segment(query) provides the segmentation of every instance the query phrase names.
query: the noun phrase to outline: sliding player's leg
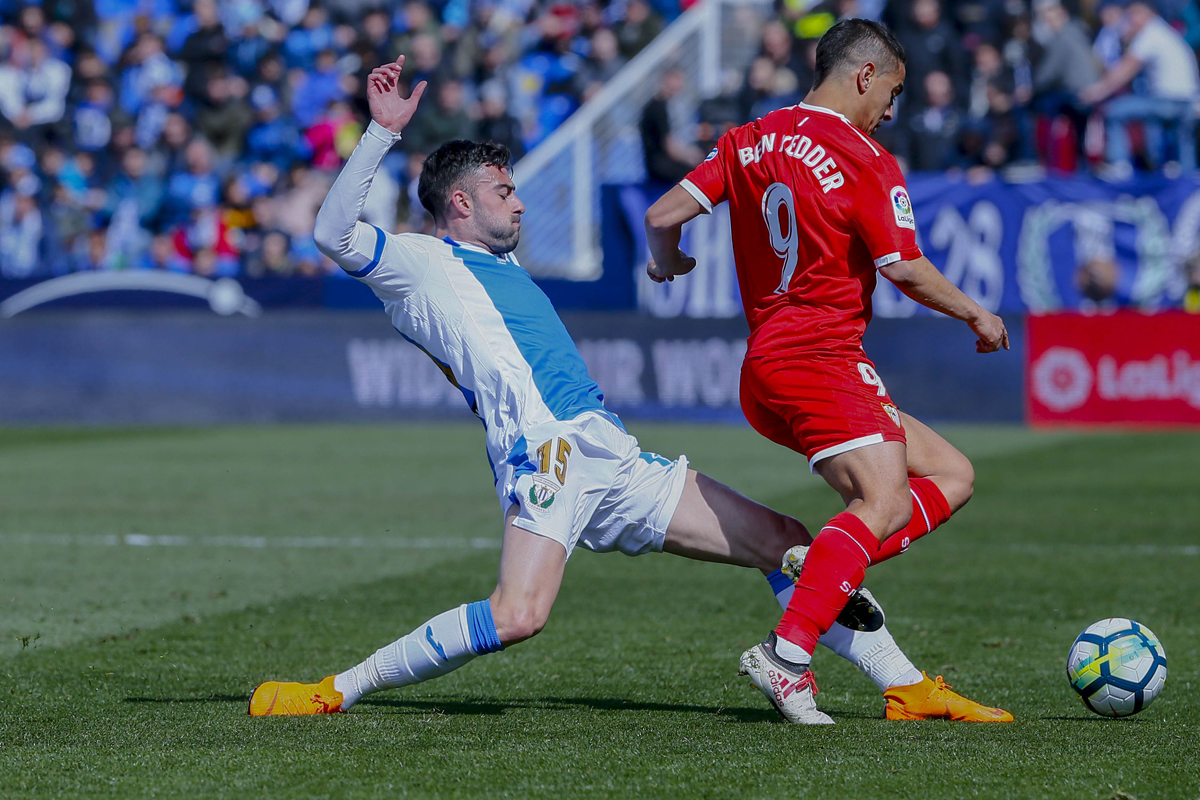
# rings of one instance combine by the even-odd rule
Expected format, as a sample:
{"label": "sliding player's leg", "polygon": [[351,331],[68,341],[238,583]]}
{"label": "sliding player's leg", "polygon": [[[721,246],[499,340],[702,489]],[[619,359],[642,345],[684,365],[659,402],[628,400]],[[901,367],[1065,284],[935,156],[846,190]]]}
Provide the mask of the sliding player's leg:
{"label": "sliding player's leg", "polygon": [[[756,502],[703,474],[689,471],[688,479],[667,531],[663,551],[694,559],[727,563],[758,569],[765,574],[777,600],[785,610],[795,587],[794,580],[778,569],[784,554],[797,545],[811,545],[811,535],[801,523]],[[885,625],[880,624],[872,630],[855,630],[836,621],[818,642],[855,665],[883,691],[920,681],[921,674],[898,646]],[[882,615],[868,595],[860,600],[867,611]]]}
{"label": "sliding player's leg", "polygon": [[729,487],[701,473],[690,469],[677,507],[671,518],[663,544],[663,551],[695,560],[723,563],[758,569],[768,574],[778,570],[784,554],[793,546],[811,544],[812,537],[802,523],[754,501]]}
{"label": "sliding player's leg", "polygon": [[506,521],[498,584],[491,597],[443,612],[425,622],[406,635],[384,647],[353,668],[313,684],[268,682],[257,688],[250,702],[250,715],[333,713],[348,710],[365,695],[434,679],[457,669],[475,658],[535,636],[544,627],[560,587],[567,555],[563,544],[512,525],[518,509],[513,506]]}
{"label": "sliding player's leg", "polygon": [[974,471],[970,461],[947,441],[927,426],[909,415],[901,412],[907,443],[907,463],[913,508],[912,518],[904,528],[884,541],[873,561],[877,563],[905,552],[912,543],[936,529],[969,500],[973,493]]}
{"label": "sliding player's leg", "polygon": [[568,552],[559,541],[532,533],[511,523],[517,517],[517,508],[511,508],[505,530],[497,587],[489,599],[497,636],[503,647],[518,643],[534,636],[544,628],[561,586]]}

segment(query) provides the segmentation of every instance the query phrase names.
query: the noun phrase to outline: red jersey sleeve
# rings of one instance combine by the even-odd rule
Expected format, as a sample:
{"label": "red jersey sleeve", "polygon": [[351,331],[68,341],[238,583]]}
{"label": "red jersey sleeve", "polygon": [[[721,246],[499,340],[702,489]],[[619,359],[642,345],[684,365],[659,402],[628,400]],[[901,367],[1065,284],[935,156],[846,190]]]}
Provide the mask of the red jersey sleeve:
{"label": "red jersey sleeve", "polygon": [[855,199],[852,217],[854,226],[866,244],[876,269],[901,261],[912,260],[923,255],[916,242],[915,216],[903,176],[894,159],[884,156],[877,170],[863,171],[865,178]]}
{"label": "red jersey sleeve", "polygon": [[684,189],[703,207],[705,213],[711,213],[714,206],[727,199],[727,181],[730,159],[736,157],[736,148],[730,132],[723,135],[702,163],[690,172],[679,184]]}

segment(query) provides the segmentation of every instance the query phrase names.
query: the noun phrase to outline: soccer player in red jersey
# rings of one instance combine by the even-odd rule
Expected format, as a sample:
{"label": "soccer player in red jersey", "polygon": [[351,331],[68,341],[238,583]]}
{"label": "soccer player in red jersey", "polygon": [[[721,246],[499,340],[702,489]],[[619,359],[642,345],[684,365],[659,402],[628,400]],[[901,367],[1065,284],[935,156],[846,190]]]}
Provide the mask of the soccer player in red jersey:
{"label": "soccer player in red jersey", "polygon": [[[645,222],[651,254],[649,276],[659,282],[690,272],[696,262],[678,249],[682,224],[726,200],[730,205],[732,237],[742,299],[751,331],[741,377],[741,405],[752,426],[770,440],[797,451],[842,497],[847,507],[821,530],[808,551],[793,594],[777,628],[741,658],[741,668],[789,721],[831,723],[814,703],[815,686],[808,668],[814,646],[861,583],[868,566],[904,552],[913,541],[935,529],[968,501],[973,491],[974,470],[967,458],[929,428],[897,408],[861,344],[871,313],[871,297],[879,273],[920,304],[967,323],[977,337],[977,352],[988,353],[1010,346],[1004,323],[946,280],[917,247],[914,215],[904,179],[893,156],[869,137],[891,114],[905,79],[904,50],[889,31],[877,23],[852,18],[835,24],[818,43],[813,87],[803,102],[727,132],[706,160],[648,210]],[[926,676],[919,684],[888,689],[888,718],[952,717],[1011,721],[1011,714],[970,703]],[[958,700],[975,707],[963,713]]]}

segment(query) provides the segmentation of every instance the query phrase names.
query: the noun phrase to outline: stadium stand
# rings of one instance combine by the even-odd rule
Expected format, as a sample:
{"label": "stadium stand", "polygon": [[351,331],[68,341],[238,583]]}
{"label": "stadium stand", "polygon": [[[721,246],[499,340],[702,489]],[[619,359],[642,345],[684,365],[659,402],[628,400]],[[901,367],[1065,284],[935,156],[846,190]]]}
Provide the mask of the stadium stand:
{"label": "stadium stand", "polygon": [[[377,183],[365,212],[369,221],[392,230],[420,229],[429,224],[414,194],[422,156],[450,137],[484,137],[505,143],[518,157],[533,150],[614,78],[692,3],[675,1],[549,2],[542,0],[411,0],[399,6],[372,0],[98,0],[0,1],[0,277],[41,278],[83,270],[145,268],[218,276],[320,275],[335,271],[312,244],[312,221],[333,176],[356,142],[366,118],[364,74],[401,51],[409,56],[407,78],[431,80],[434,89]],[[968,0],[943,4],[938,0],[783,0],[759,27],[737,77],[676,106],[689,76],[671,72],[672,87],[647,86],[628,121],[643,130],[607,156],[626,179],[642,179],[643,142],[651,142],[652,176],[664,176],[698,158],[724,129],[801,98],[810,81],[816,39],[840,16],[882,19],[897,31],[909,54],[909,78],[896,118],[879,136],[910,170],[962,170],[978,177],[1016,166],[1123,178],[1135,169],[1195,169],[1196,55],[1200,37],[1200,7],[1195,0],[1169,0],[1127,9],[1112,0]],[[1123,71],[1132,56],[1144,67],[1130,78]]]}
{"label": "stadium stand", "polygon": [[0,2],[0,167],[0,274],[8,278],[37,278],[90,269],[155,268],[213,276],[317,274],[331,271],[312,243],[311,227],[319,202],[361,131],[366,112],[363,77],[371,68],[401,52],[409,55],[409,79],[429,79],[435,88],[420,117],[390,161],[366,212],[372,221],[396,230],[425,224],[412,187],[423,154],[450,137],[481,137],[502,141],[520,156],[566,118],[680,11],[673,3],[658,10],[642,0],[599,6],[517,0],[388,4],[355,0],[239,0],[235,2],[156,0],[67,0],[44,3]]}

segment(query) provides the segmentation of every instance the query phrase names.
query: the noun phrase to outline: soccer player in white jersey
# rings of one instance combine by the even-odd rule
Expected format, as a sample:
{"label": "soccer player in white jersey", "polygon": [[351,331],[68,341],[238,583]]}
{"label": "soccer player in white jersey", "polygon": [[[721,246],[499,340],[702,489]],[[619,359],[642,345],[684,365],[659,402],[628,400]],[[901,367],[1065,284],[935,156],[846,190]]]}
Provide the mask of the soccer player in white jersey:
{"label": "soccer player in white jersey", "polygon": [[[440,613],[352,668],[313,684],[270,681],[258,686],[249,703],[251,716],[345,712],[367,694],[432,679],[537,634],[545,625],[559,589],[568,556],[577,545],[598,552],[618,551],[631,555],[664,551],[692,558],[761,569],[784,608],[795,586],[778,568],[789,549],[812,542],[805,527],[688,468],[685,456],[673,461],[640,450],[637,442],[602,404],[602,396],[551,303],[511,255],[517,243],[524,206],[516,196],[504,147],[456,140],[441,147],[426,160],[419,184],[420,201],[435,217],[439,236],[387,233],[358,220],[375,172],[417,107],[426,85],[419,84],[407,100],[398,93],[402,57],[371,72],[367,86],[372,121],[326,199],[316,220],[315,239],[324,253],[375,291],[399,333],[428,354],[460,390],[485,427],[487,447],[504,521],[498,584],[491,597]],[[882,614],[864,592],[820,642],[855,664],[883,690],[921,678],[882,624]],[[831,722],[813,706],[813,722]],[[812,691],[783,685],[780,691]]]}

